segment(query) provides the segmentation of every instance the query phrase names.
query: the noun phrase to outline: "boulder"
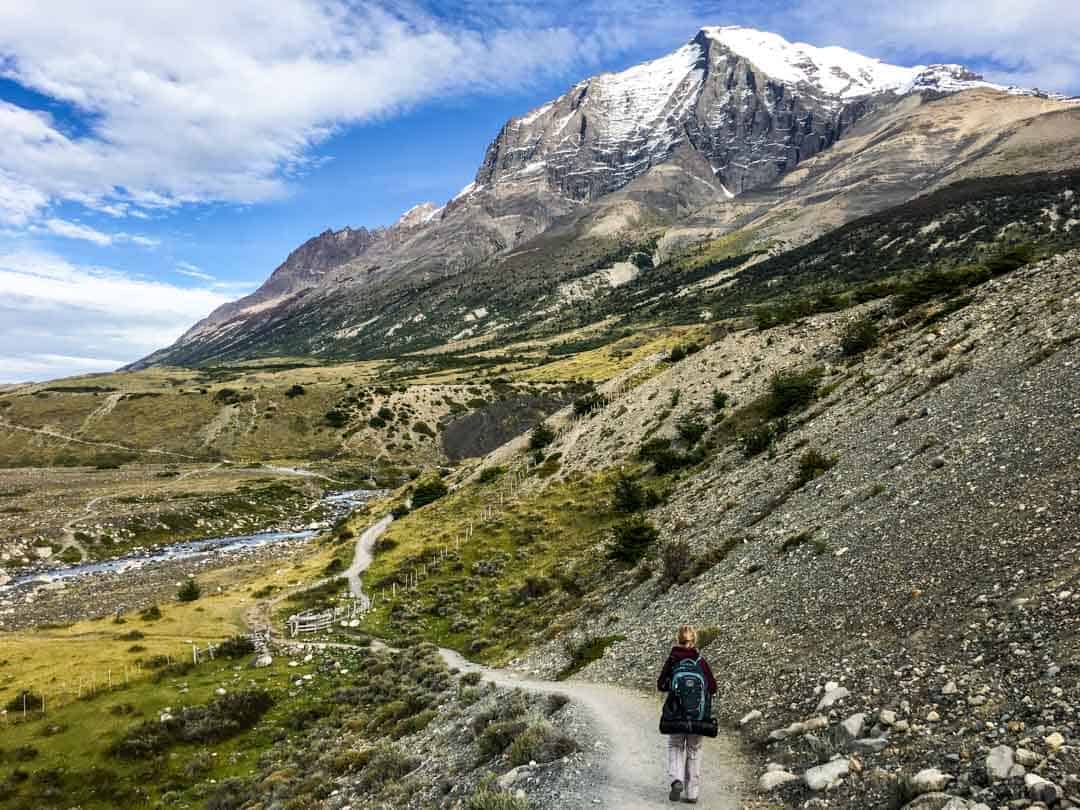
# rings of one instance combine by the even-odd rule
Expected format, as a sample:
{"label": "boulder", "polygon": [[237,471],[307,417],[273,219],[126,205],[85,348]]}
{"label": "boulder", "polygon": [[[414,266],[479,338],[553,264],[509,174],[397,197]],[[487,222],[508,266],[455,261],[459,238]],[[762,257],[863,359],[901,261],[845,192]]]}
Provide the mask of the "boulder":
{"label": "boulder", "polygon": [[865,725],[866,715],[862,713],[858,713],[852,715],[842,722],[840,725],[845,735],[850,739],[856,739],[860,737],[863,731]]}
{"label": "boulder", "polygon": [[825,709],[829,708],[839,701],[850,696],[850,691],[845,687],[841,686],[827,690],[817,705],[817,711],[821,711]]}
{"label": "boulder", "polygon": [[1060,801],[1063,793],[1057,785],[1036,774],[1028,773],[1024,778],[1028,797],[1034,801],[1042,802],[1048,805],[1053,805]]}
{"label": "boulder", "polygon": [[804,775],[805,782],[811,790],[819,791],[824,790],[838,783],[842,777],[847,775],[849,771],[849,761],[845,758],[840,758],[819,766],[808,769]]}
{"label": "boulder", "polygon": [[753,710],[742,717],[739,721],[740,727],[745,726],[762,718],[762,712],[758,710]]}
{"label": "boulder", "polygon": [[1024,767],[1016,763],[1013,749],[1004,745],[1000,745],[990,750],[985,761],[985,766],[988,778],[993,782],[1021,776],[1025,773]]}
{"label": "boulder", "polygon": [[946,774],[935,768],[929,768],[919,771],[912,779],[911,784],[917,794],[933,793],[942,791],[947,784],[954,778],[950,775]]}
{"label": "boulder", "polygon": [[889,743],[888,739],[884,737],[876,738],[863,738],[852,741],[849,746],[852,751],[863,754],[878,753],[888,747]]}
{"label": "boulder", "polygon": [[1065,741],[1063,735],[1058,732],[1054,732],[1044,738],[1044,742],[1052,751],[1056,751],[1064,745]]}
{"label": "boulder", "polygon": [[895,724],[897,720],[897,715],[895,711],[887,709],[884,709],[879,712],[878,719],[881,724],[885,726],[891,726]]}
{"label": "boulder", "polygon": [[774,770],[765,772],[760,778],[758,784],[759,789],[763,792],[769,792],[785,784],[799,780],[798,776],[785,770]]}
{"label": "boulder", "polygon": [[255,660],[254,665],[257,668],[262,668],[271,666],[273,662],[273,657],[268,653],[260,656]]}

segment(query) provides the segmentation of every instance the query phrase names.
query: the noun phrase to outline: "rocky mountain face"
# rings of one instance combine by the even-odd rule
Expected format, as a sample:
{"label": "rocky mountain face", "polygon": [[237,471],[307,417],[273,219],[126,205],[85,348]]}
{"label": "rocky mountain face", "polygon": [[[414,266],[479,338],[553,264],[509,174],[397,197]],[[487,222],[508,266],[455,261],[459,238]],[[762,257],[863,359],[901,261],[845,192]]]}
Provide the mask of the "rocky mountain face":
{"label": "rocky mountain face", "polygon": [[[958,65],[898,67],[842,49],[791,43],[774,34],[735,27],[706,28],[674,53],[618,73],[605,73],[580,82],[561,97],[507,123],[489,147],[474,181],[445,205],[419,204],[386,229],[326,232],[295,251],[254,295],[220,308],[172,345],[135,365],[198,364],[208,360],[286,354],[384,353],[401,342],[411,318],[433,325],[417,294],[442,283],[437,299],[475,292],[476,272],[495,267],[496,285],[513,285],[522,274],[514,253],[556,248],[559,276],[581,275],[624,241],[644,239],[658,228],[674,232],[664,247],[675,250],[755,223],[763,240],[798,243],[844,221],[909,199],[975,158],[985,159],[1020,120],[1076,110],[1077,106],[990,84]],[[1002,174],[1029,171],[1028,162],[1070,144],[1063,165],[1073,165],[1076,137],[1067,126],[1000,168]],[[824,178],[847,178],[853,170],[864,180],[847,189],[845,204],[832,206],[817,190]],[[426,344],[458,335],[471,309],[462,309],[425,337]],[[761,223],[797,220],[803,208],[814,211],[802,228],[764,228]],[[834,151],[862,132],[857,148]],[[970,113],[978,119],[966,132],[961,119]],[[963,101],[974,93],[983,101],[975,106]],[[914,149],[911,137],[927,143]]]}

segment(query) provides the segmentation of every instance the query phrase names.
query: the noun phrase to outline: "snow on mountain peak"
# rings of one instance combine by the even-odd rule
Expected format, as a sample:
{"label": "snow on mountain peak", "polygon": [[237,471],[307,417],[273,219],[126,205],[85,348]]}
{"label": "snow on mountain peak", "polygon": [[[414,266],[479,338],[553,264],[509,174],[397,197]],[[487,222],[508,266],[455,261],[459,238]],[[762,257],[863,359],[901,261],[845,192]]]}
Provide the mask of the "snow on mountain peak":
{"label": "snow on mountain peak", "polygon": [[803,43],[792,43],[777,34],[737,26],[703,27],[702,32],[711,40],[724,46],[732,52],[747,59],[770,77],[788,84],[803,84],[816,86],[828,94],[847,99],[889,91],[903,91],[924,70],[923,66],[910,68],[887,64],[837,46],[819,47]]}
{"label": "snow on mountain peak", "polygon": [[403,213],[395,223],[393,227],[417,227],[428,223],[433,219],[441,212],[442,208],[431,202],[425,202],[414,206]]}

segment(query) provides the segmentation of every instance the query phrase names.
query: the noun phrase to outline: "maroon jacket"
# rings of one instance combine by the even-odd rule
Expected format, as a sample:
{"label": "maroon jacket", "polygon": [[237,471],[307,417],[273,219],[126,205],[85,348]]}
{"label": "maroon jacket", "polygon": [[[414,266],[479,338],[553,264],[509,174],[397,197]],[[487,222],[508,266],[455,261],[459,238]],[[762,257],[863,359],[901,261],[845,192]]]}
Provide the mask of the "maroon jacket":
{"label": "maroon jacket", "polygon": [[[671,651],[658,678],[657,685],[658,690],[665,692],[670,690],[672,672],[675,665],[683,660],[700,658],[700,654],[696,648],[690,647],[674,646]],[[707,682],[709,692],[714,695],[717,691],[717,684],[707,661],[701,656],[699,663]]]}

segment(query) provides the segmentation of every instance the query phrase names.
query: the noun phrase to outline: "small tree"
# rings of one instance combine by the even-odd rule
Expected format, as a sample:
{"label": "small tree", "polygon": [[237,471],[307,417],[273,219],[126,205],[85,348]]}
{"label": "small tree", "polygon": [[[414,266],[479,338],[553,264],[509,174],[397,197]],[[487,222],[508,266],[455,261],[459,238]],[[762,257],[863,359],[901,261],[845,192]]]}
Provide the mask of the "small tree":
{"label": "small tree", "polygon": [[543,422],[539,422],[533,429],[530,434],[529,446],[531,450],[541,451],[548,446],[554,441],[555,437],[554,431]]}
{"label": "small tree", "polygon": [[194,578],[190,578],[183,583],[178,591],[177,596],[178,600],[182,602],[193,602],[200,598],[202,592],[200,587]]}
{"label": "small tree", "polygon": [[865,317],[848,324],[840,335],[840,343],[842,354],[849,357],[857,355],[871,348],[878,342],[879,332],[877,325],[869,317]]}
{"label": "small tree", "polygon": [[674,540],[664,545],[661,554],[662,562],[661,583],[666,586],[681,582],[688,578],[694,561],[688,542],[681,540]]}
{"label": "small tree", "polygon": [[819,370],[813,369],[807,371],[784,372],[778,373],[770,379],[769,399],[767,405],[767,413],[770,418],[778,417],[802,410],[812,402],[817,394]]}
{"label": "small tree", "polygon": [[625,474],[620,474],[614,483],[613,502],[615,511],[623,513],[634,513],[644,508],[646,501],[646,495],[643,487],[633,478]]}
{"label": "small tree", "polygon": [[439,478],[435,477],[418,482],[416,487],[412,496],[412,508],[419,508],[433,502],[446,495],[448,491],[447,485]]}
{"label": "small tree", "polygon": [[614,560],[632,565],[641,560],[659,537],[659,531],[649,522],[639,516],[635,516],[613,527],[614,541],[608,552],[610,558]]}
{"label": "small tree", "polygon": [[706,431],[707,426],[697,413],[690,413],[684,415],[677,420],[675,427],[681,438],[686,441],[688,445],[692,446],[698,442]]}

